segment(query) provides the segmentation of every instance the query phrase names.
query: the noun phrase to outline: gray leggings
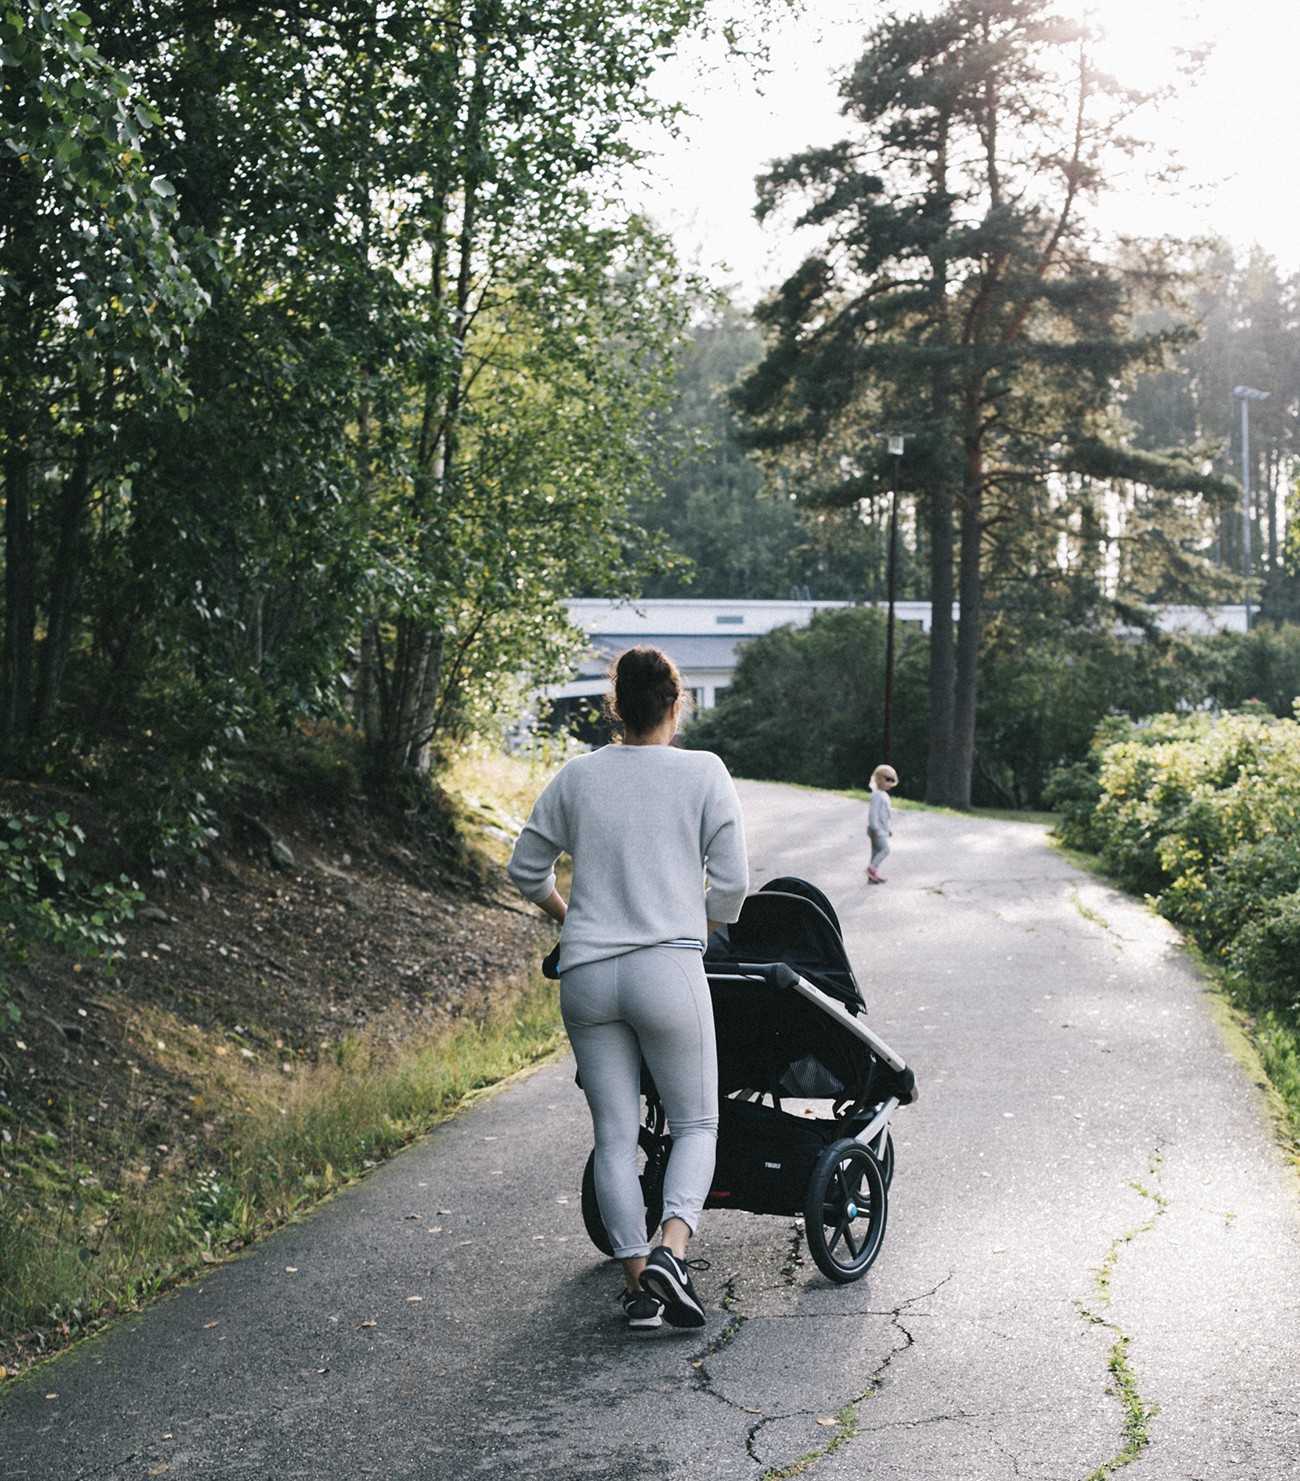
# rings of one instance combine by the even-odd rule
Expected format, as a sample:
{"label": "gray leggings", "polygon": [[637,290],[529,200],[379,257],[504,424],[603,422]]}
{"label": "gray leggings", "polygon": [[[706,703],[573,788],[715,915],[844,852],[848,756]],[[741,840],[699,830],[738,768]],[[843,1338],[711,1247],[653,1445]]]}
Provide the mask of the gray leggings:
{"label": "gray leggings", "polygon": [[717,1062],[712,1006],[701,956],[690,949],[655,946],[572,968],[562,975],[561,1010],[591,1113],[595,1139],[595,1183],[601,1215],[617,1258],[641,1257],[649,1253],[644,1204],[638,1176],[637,1141],[641,1118],[641,1061],[644,1056],[662,1100],[673,1141],[664,1181],[664,1219],[680,1218],[694,1231],[714,1170],[717,1129]]}
{"label": "gray leggings", "polygon": [[870,829],[869,836],[872,846],[872,853],[869,867],[878,868],[890,854],[891,850],[888,832],[884,830],[878,830]]}

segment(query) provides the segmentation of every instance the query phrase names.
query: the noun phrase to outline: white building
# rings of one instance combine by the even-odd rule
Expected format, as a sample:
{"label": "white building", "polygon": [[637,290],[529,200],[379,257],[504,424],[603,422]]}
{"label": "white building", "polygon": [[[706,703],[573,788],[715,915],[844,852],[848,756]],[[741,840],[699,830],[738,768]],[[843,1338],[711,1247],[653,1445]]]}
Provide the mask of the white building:
{"label": "white building", "polygon": [[[731,681],[740,649],[748,642],[783,625],[806,626],[816,611],[855,605],[844,601],[681,599],[672,598],[618,602],[605,599],[573,599],[567,604],[572,622],[590,635],[592,644],[569,683],[548,688],[545,696],[563,712],[584,700],[596,701],[607,691],[609,660],[630,646],[658,646],[675,660],[700,710],[711,709]],[[1219,630],[1246,631],[1245,606],[1227,606],[1216,609],[1171,607],[1160,610],[1161,626],[1170,631],[1205,632]],[[928,633],[930,625],[930,602],[902,601],[895,603],[896,622]]]}
{"label": "white building", "polygon": [[[632,646],[657,646],[673,658],[695,698],[697,709],[710,709],[731,680],[740,650],[746,643],[783,625],[806,626],[814,612],[854,605],[843,601],[689,599],[641,599],[628,603],[599,599],[573,599],[568,604],[571,621],[591,635],[592,644],[569,683],[546,689],[547,699],[561,703],[600,698],[607,689],[609,660]],[[929,602],[900,602],[895,605],[896,621],[928,632],[931,611]]]}

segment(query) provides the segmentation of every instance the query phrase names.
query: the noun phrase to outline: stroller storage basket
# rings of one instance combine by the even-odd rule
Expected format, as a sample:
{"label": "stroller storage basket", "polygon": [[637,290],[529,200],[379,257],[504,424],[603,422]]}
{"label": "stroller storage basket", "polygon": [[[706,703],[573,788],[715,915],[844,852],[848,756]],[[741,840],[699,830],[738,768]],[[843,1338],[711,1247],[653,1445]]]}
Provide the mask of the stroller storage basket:
{"label": "stroller storage basket", "polygon": [[789,1114],[776,1107],[750,1101],[725,1098],[719,1104],[718,1150],[712,1187],[704,1206],[711,1208],[734,1208],[761,1214],[796,1216],[804,1212],[809,1179],[820,1156],[841,1134],[835,1121]]}

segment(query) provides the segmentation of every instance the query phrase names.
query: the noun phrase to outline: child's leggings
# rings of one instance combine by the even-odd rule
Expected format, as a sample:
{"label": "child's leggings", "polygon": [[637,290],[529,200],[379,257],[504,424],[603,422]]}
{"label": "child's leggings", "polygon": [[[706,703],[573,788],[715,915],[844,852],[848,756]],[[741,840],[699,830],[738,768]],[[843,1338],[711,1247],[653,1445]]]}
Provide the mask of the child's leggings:
{"label": "child's leggings", "polygon": [[871,869],[878,869],[891,852],[888,831],[869,829],[869,836],[872,846],[872,852],[870,863]]}
{"label": "child's leggings", "polygon": [[579,966],[562,973],[561,1010],[591,1113],[595,1138],[595,1184],[602,1219],[617,1258],[644,1256],[650,1252],[636,1155],[641,1117],[641,1063],[643,1056],[662,1100],[673,1141],[664,1181],[664,1219],[681,1218],[694,1231],[714,1173],[717,1130],[717,1060],[711,1000],[700,952],[684,948],[654,946]]}

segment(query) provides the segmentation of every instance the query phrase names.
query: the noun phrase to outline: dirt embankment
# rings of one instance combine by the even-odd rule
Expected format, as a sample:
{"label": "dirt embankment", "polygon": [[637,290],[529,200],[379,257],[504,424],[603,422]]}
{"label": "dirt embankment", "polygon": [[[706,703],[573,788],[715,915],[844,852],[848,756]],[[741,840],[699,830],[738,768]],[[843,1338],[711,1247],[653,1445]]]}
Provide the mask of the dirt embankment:
{"label": "dirt embankment", "polygon": [[[34,1132],[47,1127],[61,1143],[63,1159],[100,1177],[127,1137],[157,1172],[207,1164],[223,1147],[222,1113],[204,1101],[215,1060],[235,1078],[242,1067],[291,1072],[356,1035],[383,1049],[417,1038],[453,1018],[475,1015],[541,957],[553,936],[503,881],[500,868],[453,845],[432,822],[355,804],[331,811],[233,812],[203,865],[141,877],[147,899],[124,929],[128,945],[113,977],[91,962],[44,954],[14,969],[11,983],[22,1017],[0,1032],[0,1168]],[[94,842],[95,819],[82,813],[81,821]]]}

